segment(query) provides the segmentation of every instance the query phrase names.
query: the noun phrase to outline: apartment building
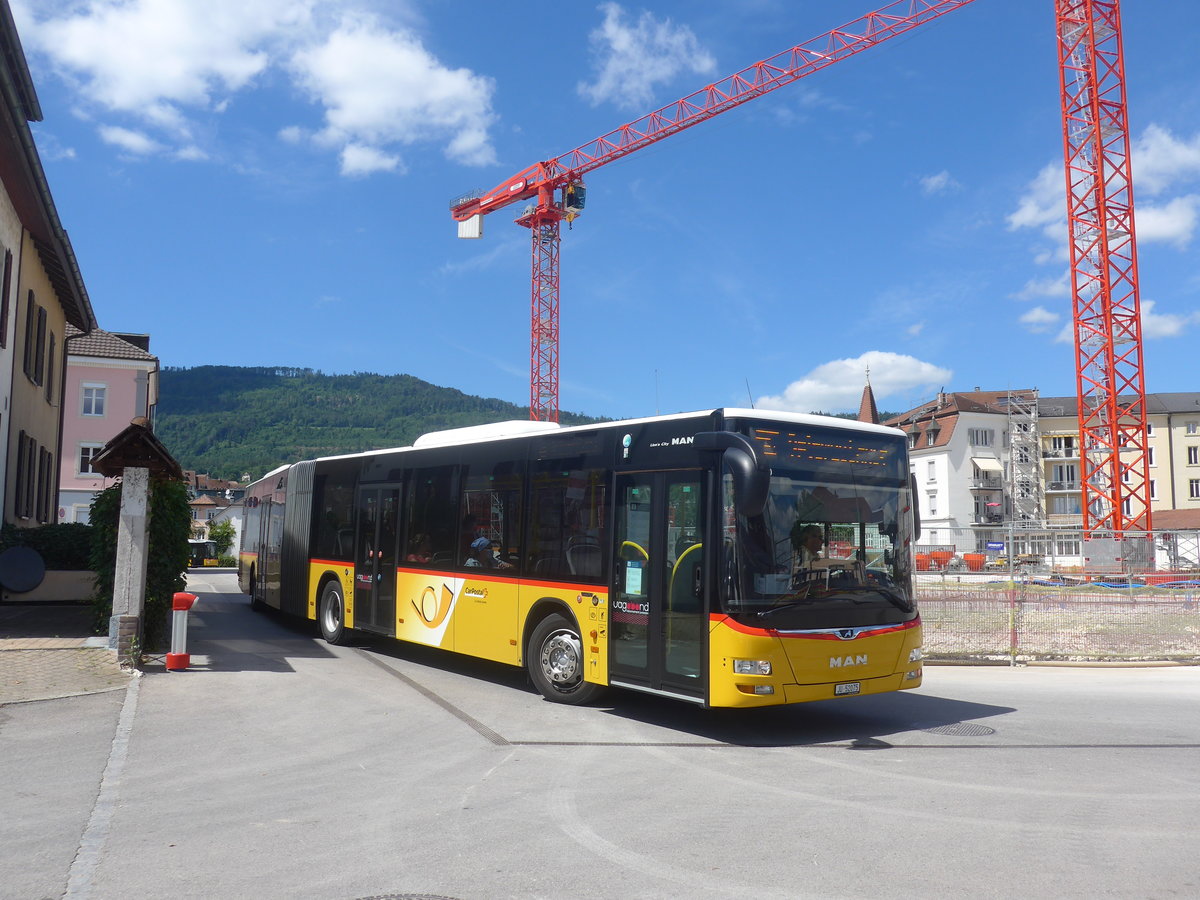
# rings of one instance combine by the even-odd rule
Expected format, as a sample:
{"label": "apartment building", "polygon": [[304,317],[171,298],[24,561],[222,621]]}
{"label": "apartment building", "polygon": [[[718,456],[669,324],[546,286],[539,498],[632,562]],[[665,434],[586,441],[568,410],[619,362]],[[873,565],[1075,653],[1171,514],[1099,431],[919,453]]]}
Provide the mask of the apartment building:
{"label": "apartment building", "polygon": [[[1018,548],[1038,549],[1013,532],[1056,531],[1055,552],[1062,556],[1078,554],[1078,538],[1070,538],[1070,531],[1082,527],[1081,443],[1075,397],[1039,397],[1037,390],[976,391],[938,394],[928,402],[884,422],[909,434],[910,463],[916,482],[918,507],[923,525],[922,544],[951,547],[961,554],[1012,540]],[[1200,393],[1158,393],[1147,395],[1148,465],[1152,517],[1159,512],[1158,527],[1200,527]]]}
{"label": "apartment building", "polygon": [[68,324],[86,333],[97,325],[72,247],[57,212],[28,124],[43,118],[8,2],[0,3],[0,179],[0,416],[0,484],[3,488],[3,522],[26,527],[55,521],[61,438],[61,411],[64,401],[66,338]]}
{"label": "apartment building", "polygon": [[144,418],[152,422],[158,394],[159,361],[149,350],[149,336],[111,333],[97,328],[85,334],[68,325],[67,336],[67,362],[63,408],[63,436],[59,475],[58,520],[62,522],[88,522],[90,505],[94,495],[112,483],[91,467],[91,461],[104,445],[128,426],[134,418]]}
{"label": "apartment building", "polygon": [[[1193,510],[1200,514],[1200,392],[1173,392],[1146,394],[1147,431],[1147,449],[1152,525],[1154,513],[1172,510]],[[1053,527],[1079,526],[1082,520],[1081,449],[1076,397],[1044,397],[1039,400],[1039,420],[1049,525]]]}
{"label": "apartment building", "polygon": [[1013,401],[1028,401],[1037,395],[1035,391],[976,391],[953,393],[940,392],[932,400],[882,423],[905,431],[909,435],[910,464],[916,483],[918,507],[922,523],[922,544],[953,546],[958,552],[973,552],[992,536],[991,532],[1016,515],[1026,515],[1015,500],[1033,489],[1010,464]]}

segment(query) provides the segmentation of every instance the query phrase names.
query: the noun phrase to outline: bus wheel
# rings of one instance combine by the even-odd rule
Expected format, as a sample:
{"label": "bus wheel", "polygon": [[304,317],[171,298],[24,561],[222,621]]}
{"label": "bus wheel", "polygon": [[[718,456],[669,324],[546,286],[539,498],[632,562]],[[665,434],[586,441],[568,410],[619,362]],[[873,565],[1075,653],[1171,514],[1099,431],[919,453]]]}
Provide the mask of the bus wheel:
{"label": "bus wheel", "polygon": [[250,604],[252,610],[257,611],[262,611],[265,607],[265,605],[260,597],[256,570],[252,567],[249,574],[249,582]]}
{"label": "bus wheel", "polygon": [[318,611],[318,619],[322,636],[328,643],[336,645],[348,643],[348,632],[344,623],[344,606],[340,584],[336,581],[329,581],[322,594]]}
{"label": "bus wheel", "polygon": [[526,665],[535,687],[546,698],[555,702],[574,705],[590,702],[604,692],[601,686],[584,681],[584,655],[582,641],[575,625],[562,615],[556,613],[548,616],[534,629],[527,648]]}

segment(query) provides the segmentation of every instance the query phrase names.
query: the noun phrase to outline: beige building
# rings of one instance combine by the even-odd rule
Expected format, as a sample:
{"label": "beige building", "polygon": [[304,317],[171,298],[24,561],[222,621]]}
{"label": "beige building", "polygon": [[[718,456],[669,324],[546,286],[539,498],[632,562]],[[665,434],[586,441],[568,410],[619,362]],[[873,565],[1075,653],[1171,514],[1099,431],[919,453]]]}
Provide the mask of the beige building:
{"label": "beige building", "polygon": [[41,120],[41,111],[8,4],[0,1],[0,114],[4,121],[0,133],[0,389],[2,416],[0,423],[0,482],[4,487],[3,522],[31,526],[56,521],[67,323],[85,332],[97,327],[95,317],[70,243],[58,216],[28,123]]}
{"label": "beige building", "polygon": [[[1152,527],[1158,527],[1153,513],[1170,510],[1200,510],[1200,392],[1148,393],[1146,399],[1148,464]],[[1082,489],[1080,482],[1081,446],[1075,397],[1044,397],[1039,400],[1039,423],[1046,502],[1047,522],[1051,527],[1080,526]],[[1139,486],[1130,483],[1131,490]]]}

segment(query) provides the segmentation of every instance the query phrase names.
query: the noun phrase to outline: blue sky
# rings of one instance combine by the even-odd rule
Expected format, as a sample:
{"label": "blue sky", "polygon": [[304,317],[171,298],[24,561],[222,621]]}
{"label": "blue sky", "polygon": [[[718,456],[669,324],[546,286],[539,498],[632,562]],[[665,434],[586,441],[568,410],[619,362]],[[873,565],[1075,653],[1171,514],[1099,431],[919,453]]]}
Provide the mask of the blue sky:
{"label": "blue sky", "polygon": [[[458,240],[449,199],[576,147],[638,115],[884,5],[882,1],[757,0],[635,3],[317,0],[11,0],[45,115],[34,131],[61,218],[70,234],[101,328],[149,333],[163,365],[276,365],[407,374],[475,394],[528,403],[530,238],[506,211],[488,216],[482,241]],[[755,403],[800,411],[856,409],[867,367],[881,408],[903,410],[937,391],[1036,387],[1049,396],[1074,394],[1061,163],[1062,143],[1052,0],[978,0],[961,10],[590,174],[587,211],[562,238],[560,406],[565,410],[620,417]],[[1200,324],[1197,218],[1200,213],[1200,27],[1171,0],[1126,1],[1123,12],[1137,216],[1147,391],[1200,390],[1194,350]]]}

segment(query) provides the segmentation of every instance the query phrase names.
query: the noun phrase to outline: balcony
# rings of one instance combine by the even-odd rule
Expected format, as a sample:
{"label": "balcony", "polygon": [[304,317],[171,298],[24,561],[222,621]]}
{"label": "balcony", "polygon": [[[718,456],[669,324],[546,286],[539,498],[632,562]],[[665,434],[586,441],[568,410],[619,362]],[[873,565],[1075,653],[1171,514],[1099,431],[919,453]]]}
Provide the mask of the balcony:
{"label": "balcony", "polygon": [[993,514],[984,514],[986,515],[976,514],[973,518],[973,524],[978,525],[995,525],[1003,522],[1003,516],[998,513]]}
{"label": "balcony", "polygon": [[1047,516],[1048,525],[1052,527],[1080,527],[1082,524],[1082,514],[1060,514],[1052,513]]}
{"label": "balcony", "polygon": [[1074,481],[1048,481],[1046,488],[1046,492],[1063,492],[1078,493],[1081,489],[1081,483]]}
{"label": "balcony", "polygon": [[1076,459],[1080,458],[1080,452],[1078,447],[1071,447],[1069,448],[1058,448],[1042,449],[1042,459]]}
{"label": "balcony", "polygon": [[1003,487],[1003,479],[998,476],[989,476],[985,477],[972,478],[970,488],[973,490],[1001,490]]}

